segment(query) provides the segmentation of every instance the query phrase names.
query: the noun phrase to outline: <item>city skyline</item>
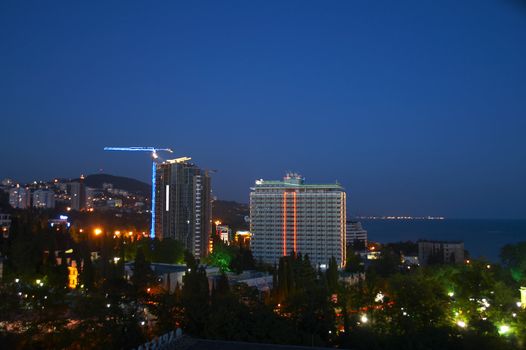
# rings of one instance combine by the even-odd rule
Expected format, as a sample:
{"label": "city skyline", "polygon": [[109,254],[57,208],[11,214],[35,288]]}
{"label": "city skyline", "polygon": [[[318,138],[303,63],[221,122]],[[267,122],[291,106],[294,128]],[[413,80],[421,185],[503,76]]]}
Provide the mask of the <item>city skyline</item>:
{"label": "city skyline", "polygon": [[257,178],[278,179],[287,171],[297,171],[314,183],[338,180],[347,190],[350,215],[436,215],[461,218],[525,218],[526,141],[522,135],[525,129],[526,49],[522,43],[526,27],[526,11],[509,1],[494,2],[388,3],[362,4],[334,3],[329,6],[305,2],[271,3],[227,3],[142,5],[94,4],[7,2],[0,4],[1,62],[0,113],[6,133],[0,140],[2,163],[0,174],[22,182],[103,172],[149,181],[149,157],[104,154],[105,145],[153,145],[173,148],[176,156],[192,156],[203,168],[219,170],[214,176],[214,194],[222,199],[248,203],[249,188]]}

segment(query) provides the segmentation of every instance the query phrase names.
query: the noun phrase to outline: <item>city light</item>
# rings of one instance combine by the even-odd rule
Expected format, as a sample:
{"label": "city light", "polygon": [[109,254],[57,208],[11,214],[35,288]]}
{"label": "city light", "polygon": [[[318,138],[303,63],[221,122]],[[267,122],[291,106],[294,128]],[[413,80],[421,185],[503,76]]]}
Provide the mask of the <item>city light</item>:
{"label": "city light", "polygon": [[365,314],[360,317],[360,321],[363,323],[367,323],[368,322],[368,318]]}
{"label": "city light", "polygon": [[510,327],[508,325],[504,324],[500,326],[499,327],[499,334],[503,335],[507,334],[510,330]]}
{"label": "city light", "polygon": [[378,292],[375,298],[375,302],[381,302],[379,303],[383,302],[384,298],[384,294],[382,292]]}
{"label": "city light", "polygon": [[455,296],[454,295],[454,292],[448,292],[448,296],[451,297]]}
{"label": "city light", "polygon": [[457,325],[462,328],[466,328],[467,324],[463,321],[459,320],[458,322],[457,320]]}
{"label": "city light", "polygon": [[102,229],[100,228],[95,228],[94,230],[94,234],[97,236],[101,235],[102,233]]}

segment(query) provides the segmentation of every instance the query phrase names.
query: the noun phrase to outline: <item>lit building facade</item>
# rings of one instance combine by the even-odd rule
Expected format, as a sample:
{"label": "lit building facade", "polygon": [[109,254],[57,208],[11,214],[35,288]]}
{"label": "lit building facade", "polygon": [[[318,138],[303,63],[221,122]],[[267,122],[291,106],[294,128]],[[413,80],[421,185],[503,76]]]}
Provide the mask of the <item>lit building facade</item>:
{"label": "lit building facade", "polygon": [[6,238],[9,236],[9,232],[11,224],[11,218],[10,214],[6,214],[0,213],[0,232],[2,236],[2,237]]}
{"label": "lit building facade", "polygon": [[459,264],[464,262],[464,242],[435,241],[430,241],[422,240],[418,242],[418,259],[421,265],[426,265],[436,263],[454,263]]}
{"label": "lit building facade", "polygon": [[211,220],[211,179],[208,172],[189,162],[190,158],[185,157],[166,161],[156,165],[155,208],[155,228],[156,236],[161,239],[168,238],[176,239],[182,242],[185,247],[197,257],[207,256],[212,227]]}
{"label": "lit building facade", "polygon": [[55,194],[53,190],[38,189],[33,192],[33,201],[32,206],[36,208],[50,209],[55,207]]}
{"label": "lit building facade", "polygon": [[271,264],[277,263],[280,257],[295,252],[308,255],[311,262],[314,266],[326,267],[331,257],[335,258],[341,267],[345,264],[346,232],[346,194],[342,186],[338,184],[327,184],[317,185],[305,184],[303,178],[296,174],[289,174],[281,181],[275,181],[257,180],[250,194],[250,218],[251,246],[255,258]]}
{"label": "lit building facade", "polygon": [[221,239],[224,243],[229,243],[231,239],[232,233],[232,231],[228,225],[216,225],[216,234],[220,240]]}
{"label": "lit building facade", "polygon": [[362,226],[361,222],[354,220],[348,220],[346,223],[346,243],[351,246],[356,250],[366,250],[367,248],[368,234],[366,230]]}
{"label": "lit building facade", "polygon": [[29,189],[17,186],[17,187],[13,188],[9,190],[9,204],[14,208],[21,209],[25,209],[30,208],[31,204],[31,194]]}
{"label": "lit building facade", "polygon": [[79,211],[85,209],[86,205],[86,192],[84,183],[82,175],[79,182],[72,182],[68,184],[68,188],[71,199],[70,205],[71,209]]}

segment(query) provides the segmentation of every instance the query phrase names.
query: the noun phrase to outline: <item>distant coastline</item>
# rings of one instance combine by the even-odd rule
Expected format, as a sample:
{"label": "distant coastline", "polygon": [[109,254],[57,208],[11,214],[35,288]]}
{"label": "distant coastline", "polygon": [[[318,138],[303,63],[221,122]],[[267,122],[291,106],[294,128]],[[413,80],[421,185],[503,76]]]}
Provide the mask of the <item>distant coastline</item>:
{"label": "distant coastline", "polygon": [[447,217],[439,216],[356,216],[355,219],[360,220],[445,220],[446,218]]}
{"label": "distant coastline", "polygon": [[463,241],[472,258],[483,258],[495,262],[499,261],[500,249],[506,244],[526,241],[526,220],[492,219],[460,219],[426,220],[361,219],[363,227],[368,231],[369,240],[384,243],[404,241],[433,240],[456,241]]}

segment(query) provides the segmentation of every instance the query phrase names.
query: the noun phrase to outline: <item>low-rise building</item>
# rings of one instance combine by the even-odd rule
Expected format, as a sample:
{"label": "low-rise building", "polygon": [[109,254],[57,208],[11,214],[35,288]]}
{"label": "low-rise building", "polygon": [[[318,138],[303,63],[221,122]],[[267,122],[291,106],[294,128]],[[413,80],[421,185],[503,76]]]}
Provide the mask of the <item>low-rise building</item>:
{"label": "low-rise building", "polygon": [[354,220],[347,220],[346,223],[346,242],[348,246],[352,246],[354,250],[362,251],[367,249],[368,238],[368,234],[366,230],[362,226],[361,222]]}
{"label": "low-rise building", "polygon": [[216,225],[216,234],[223,242],[227,243],[230,241],[232,233],[232,231],[228,225]]}
{"label": "low-rise building", "polygon": [[11,223],[11,218],[10,214],[6,214],[0,213],[0,231],[3,237],[6,238],[10,235],[9,234]]}
{"label": "low-rise building", "polygon": [[421,265],[437,264],[444,263],[464,263],[464,243],[459,241],[442,241],[420,240],[418,243],[418,260]]}

